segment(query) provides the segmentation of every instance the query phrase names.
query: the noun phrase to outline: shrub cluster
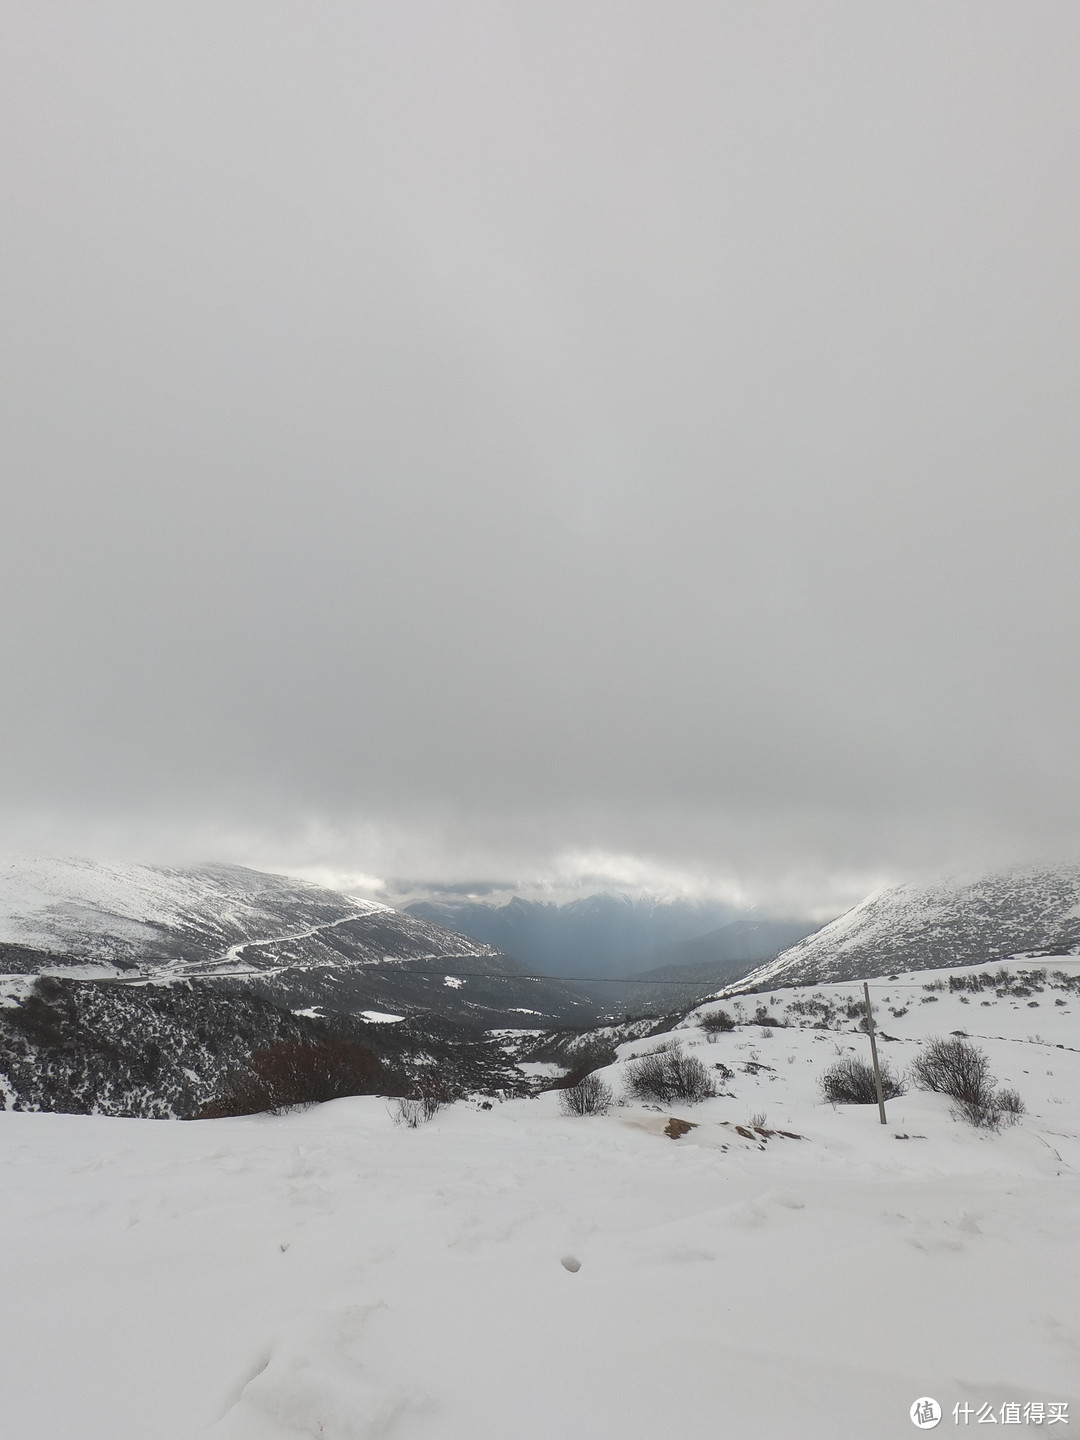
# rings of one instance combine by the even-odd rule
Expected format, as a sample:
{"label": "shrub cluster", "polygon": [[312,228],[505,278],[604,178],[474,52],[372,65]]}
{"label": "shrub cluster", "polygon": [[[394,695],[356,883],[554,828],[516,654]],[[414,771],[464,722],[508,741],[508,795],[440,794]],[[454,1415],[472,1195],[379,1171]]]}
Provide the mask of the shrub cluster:
{"label": "shrub cluster", "polygon": [[1016,1090],[994,1090],[995,1080],[989,1069],[989,1060],[981,1049],[962,1037],[930,1040],[912,1066],[913,1077],[920,1088],[947,1095],[954,1102],[953,1114],[978,1128],[997,1129],[1004,1123],[1016,1123],[1024,1112],[1024,1104]]}
{"label": "shrub cluster", "polygon": [[562,1089],[560,1093],[560,1102],[563,1113],[572,1116],[581,1116],[607,1113],[614,1101],[613,1093],[609,1085],[596,1073],[588,1073],[574,1084]]}
{"label": "shrub cluster", "polygon": [[695,1057],[684,1056],[677,1049],[653,1052],[631,1063],[627,1070],[627,1082],[630,1093],[639,1100],[663,1103],[676,1099],[695,1104],[715,1094],[712,1078],[702,1062]]}
{"label": "shrub cluster", "polygon": [[699,1023],[701,1028],[710,1036],[717,1034],[729,1032],[735,1030],[735,1022],[725,1010],[721,1009],[715,1012],[702,1016]]}
{"label": "shrub cluster", "polygon": [[423,1081],[415,1087],[417,1094],[398,1098],[391,1116],[395,1124],[403,1124],[408,1128],[415,1129],[433,1118],[436,1113],[453,1099],[452,1095],[442,1083],[433,1077]]}
{"label": "shrub cluster", "polygon": [[387,1083],[396,1088],[377,1057],[364,1044],[335,1035],[319,1041],[284,1040],[252,1054],[244,1066],[227,1074],[219,1095],[202,1109],[200,1119],[271,1112],[280,1113],[296,1106],[314,1104],[354,1095],[387,1093]]}
{"label": "shrub cluster", "polygon": [[837,1013],[835,1005],[819,993],[805,999],[798,999],[791,1001],[788,1007],[789,1011],[799,1016],[803,1016],[813,1021],[815,1028],[831,1028],[836,1018]]}
{"label": "shrub cluster", "polygon": [[963,1038],[931,1039],[912,1065],[912,1073],[919,1087],[935,1093],[943,1093],[957,1101],[974,1101],[981,1097],[992,1083],[988,1058],[978,1047]]}
{"label": "shrub cluster", "polygon": [[[869,1063],[855,1057],[847,1057],[835,1063],[822,1078],[821,1085],[825,1100],[835,1104],[877,1104],[877,1092],[873,1068]],[[881,1066],[882,1093],[885,1100],[895,1098],[905,1093],[906,1085],[903,1077],[895,1074],[887,1060]]]}

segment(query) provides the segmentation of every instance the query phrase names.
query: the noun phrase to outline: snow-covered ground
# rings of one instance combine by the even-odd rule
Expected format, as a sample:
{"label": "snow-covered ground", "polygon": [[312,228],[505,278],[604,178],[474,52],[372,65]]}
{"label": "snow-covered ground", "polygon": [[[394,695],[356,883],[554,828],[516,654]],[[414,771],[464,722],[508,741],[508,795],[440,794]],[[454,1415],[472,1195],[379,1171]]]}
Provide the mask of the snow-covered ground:
{"label": "snow-covered ground", "polygon": [[[761,1004],[785,1026],[744,1025],[710,1043],[692,1015],[673,1038],[716,1070],[726,1094],[693,1107],[628,1104],[599,1117],[564,1118],[554,1093],[485,1108],[461,1101],[416,1130],[393,1123],[387,1102],[365,1097],[286,1116],[182,1123],[0,1113],[0,1250],[4,1288],[0,1340],[4,1432],[23,1440],[362,1440],[578,1440],[882,1440],[915,1434],[908,1411],[918,1397],[934,1396],[946,1411],[938,1433],[957,1433],[953,1406],[992,1407],[1069,1403],[1072,1425],[1080,1424],[1080,1240],[1080,994],[1047,984],[1029,996],[950,992],[948,971],[875,985],[883,1053],[899,1070],[912,1060],[920,1039],[962,1028],[979,1037],[1000,1082],[1019,1089],[1029,1110],[1018,1126],[987,1134],[954,1121],[944,1098],[913,1091],[890,1103],[884,1128],[873,1106],[834,1108],[820,1101],[819,1077],[835,1058],[867,1046],[841,1009],[862,988],[847,984],[743,998],[744,1014]],[[819,995],[843,1028],[818,1031],[791,1006]],[[1020,963],[1076,974],[1077,958]],[[696,1123],[679,1140],[664,1133],[671,1116]],[[672,1037],[623,1044],[622,1061]],[[764,1113],[763,1127],[802,1137],[738,1132]],[[604,1073],[618,1089],[625,1064]]]}

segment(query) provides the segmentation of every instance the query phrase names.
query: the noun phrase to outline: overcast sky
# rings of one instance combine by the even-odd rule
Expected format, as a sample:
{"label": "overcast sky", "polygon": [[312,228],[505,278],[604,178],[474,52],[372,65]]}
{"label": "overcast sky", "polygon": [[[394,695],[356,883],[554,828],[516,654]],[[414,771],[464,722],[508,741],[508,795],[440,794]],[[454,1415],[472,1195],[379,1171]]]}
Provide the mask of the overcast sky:
{"label": "overcast sky", "polygon": [[4,3],[0,4],[3,421],[0,847],[171,861],[216,857],[337,878],[524,879],[708,890],[771,904],[836,906],[882,878],[1080,853],[1079,89],[1080,6],[1068,4],[663,1],[119,3]]}

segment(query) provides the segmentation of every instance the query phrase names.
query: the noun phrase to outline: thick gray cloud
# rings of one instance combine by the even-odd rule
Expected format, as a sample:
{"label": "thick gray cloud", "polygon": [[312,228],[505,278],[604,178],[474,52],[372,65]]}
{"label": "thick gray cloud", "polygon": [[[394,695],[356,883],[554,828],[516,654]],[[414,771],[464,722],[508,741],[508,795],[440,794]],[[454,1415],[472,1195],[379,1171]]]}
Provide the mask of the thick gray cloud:
{"label": "thick gray cloud", "polygon": [[140,3],[0,7],[4,398],[2,725],[3,846],[228,856],[337,873],[438,876],[626,873],[773,893],[858,891],[866,876],[1080,851],[1077,523],[1080,108],[1074,66],[1080,19],[1075,5],[655,4]]}

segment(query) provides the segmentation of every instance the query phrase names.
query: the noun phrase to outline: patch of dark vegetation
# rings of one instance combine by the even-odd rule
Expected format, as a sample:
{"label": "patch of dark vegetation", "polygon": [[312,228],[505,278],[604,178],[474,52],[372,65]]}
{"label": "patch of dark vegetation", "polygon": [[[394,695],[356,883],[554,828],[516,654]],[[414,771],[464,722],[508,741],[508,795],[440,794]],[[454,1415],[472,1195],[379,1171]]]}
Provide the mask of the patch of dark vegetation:
{"label": "patch of dark vegetation", "polygon": [[997,998],[1026,998],[1034,994],[1042,994],[1046,988],[1061,989],[1080,994],[1080,973],[1071,976],[1061,971],[1054,971],[1049,976],[1044,968],[1027,969],[1021,968],[1014,970],[1002,966],[995,971],[983,971],[975,974],[948,977],[949,991],[976,994],[991,989]]}
{"label": "patch of dark vegetation", "polygon": [[201,1108],[198,1118],[216,1118],[269,1112],[278,1114],[293,1108],[352,1096],[372,1094],[392,1095],[405,1093],[404,1078],[393,1075],[370,1049],[358,1042],[338,1035],[317,1039],[284,1039],[251,1055],[243,1065],[227,1073],[217,1096]]}
{"label": "patch of dark vegetation", "polygon": [[0,973],[11,975],[22,974],[34,975],[60,961],[65,964],[78,963],[78,958],[70,956],[58,956],[51,953],[7,942],[0,942]]}
{"label": "patch of dark vegetation", "polygon": [[615,1063],[617,1057],[616,1046],[609,1041],[597,1038],[590,1038],[566,1051],[565,1062],[570,1066],[565,1075],[555,1082],[556,1088],[568,1088],[576,1086],[596,1071]]}
{"label": "patch of dark vegetation", "polygon": [[477,1093],[501,1096],[528,1093],[530,1088],[496,1041],[481,1030],[429,1015],[411,1016],[399,1024],[370,1024],[357,1017],[341,1015],[320,1019],[295,1014],[250,991],[191,982],[137,985],[39,976],[21,1004],[0,1008],[0,1071],[13,1109],[159,1118],[195,1118],[213,1101],[223,1101],[226,1077],[249,1068],[253,1057],[285,1044],[317,1046],[337,1041],[364,1046],[383,1066],[388,1094],[400,1094],[432,1075],[455,1094]]}
{"label": "patch of dark vegetation", "polygon": [[832,1028],[837,1018],[837,1006],[831,1001],[819,993],[804,999],[797,999],[790,1002],[788,1010],[816,1028]]}

